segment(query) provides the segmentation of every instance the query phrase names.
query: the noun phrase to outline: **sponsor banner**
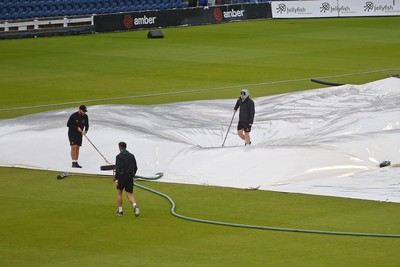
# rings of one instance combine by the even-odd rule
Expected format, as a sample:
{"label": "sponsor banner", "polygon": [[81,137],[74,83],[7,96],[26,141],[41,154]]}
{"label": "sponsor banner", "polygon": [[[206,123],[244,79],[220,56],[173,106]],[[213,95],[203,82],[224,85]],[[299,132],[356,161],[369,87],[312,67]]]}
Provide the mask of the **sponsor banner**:
{"label": "sponsor banner", "polygon": [[221,23],[233,21],[239,21],[256,19],[260,19],[273,18],[270,9],[270,3],[261,3],[259,4],[245,4],[218,6],[209,8],[212,12],[215,21],[212,23]]}
{"label": "sponsor banner", "polygon": [[95,32],[101,32],[124,31],[129,30],[151,28],[156,28],[165,26],[166,24],[170,24],[170,26],[178,26],[180,21],[175,17],[179,16],[179,11],[168,10],[164,12],[153,11],[149,11],[126,13],[113,14],[101,15],[95,15],[94,18]]}
{"label": "sponsor banner", "polygon": [[338,17],[338,9],[337,0],[329,0],[325,1],[282,1],[284,2],[275,1],[271,2],[271,9],[273,18],[306,18],[329,17]]}
{"label": "sponsor banner", "polygon": [[275,1],[271,2],[271,10],[273,18],[302,18],[325,17],[349,17],[372,16],[400,16],[400,0],[328,0],[326,1],[281,1],[283,2]]}
{"label": "sponsor banner", "polygon": [[338,0],[339,17],[367,16],[400,16],[400,0]]}
{"label": "sponsor banner", "polygon": [[113,14],[95,15],[94,20],[95,32],[106,32],[158,28],[173,27],[189,25],[198,25],[222,23],[233,21],[239,21],[255,19],[263,19],[272,18],[270,3],[262,3],[258,4],[244,4],[194,8],[136,12]]}

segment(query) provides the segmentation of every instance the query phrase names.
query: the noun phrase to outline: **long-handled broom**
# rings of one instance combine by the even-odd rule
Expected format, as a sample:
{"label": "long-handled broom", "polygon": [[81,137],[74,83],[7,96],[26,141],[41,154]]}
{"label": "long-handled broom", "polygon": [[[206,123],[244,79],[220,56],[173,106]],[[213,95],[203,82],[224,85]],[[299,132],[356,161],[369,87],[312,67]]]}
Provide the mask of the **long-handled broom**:
{"label": "long-handled broom", "polygon": [[100,170],[113,170],[115,169],[115,165],[109,162],[104,156],[97,148],[93,143],[87,136],[86,134],[83,134],[89,142],[95,149],[103,158],[107,164],[108,165],[104,165],[100,166]]}
{"label": "long-handled broom", "polygon": [[224,147],[225,142],[231,127],[233,121],[236,113],[236,109],[234,112],[231,120],[226,134],[222,144],[222,147]]}

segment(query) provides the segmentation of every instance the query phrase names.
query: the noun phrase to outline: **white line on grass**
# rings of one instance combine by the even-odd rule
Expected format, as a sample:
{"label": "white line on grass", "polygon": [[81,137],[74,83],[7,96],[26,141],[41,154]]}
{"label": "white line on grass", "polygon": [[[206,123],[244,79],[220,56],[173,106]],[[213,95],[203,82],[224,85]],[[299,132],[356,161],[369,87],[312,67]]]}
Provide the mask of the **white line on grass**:
{"label": "white line on grass", "polygon": [[[0,111],[9,111],[29,109],[60,106],[75,104],[99,102],[119,100],[160,96],[193,93],[212,91],[229,89],[247,87],[255,87],[265,85],[269,85],[295,82],[306,81],[310,80],[312,78],[300,78],[298,79],[294,79],[266,82],[250,84],[246,84],[230,86],[190,90],[161,93],[148,94],[131,96],[108,98],[96,99],[92,99],[76,101],[49,104],[30,106],[0,109]],[[316,77],[312,77],[317,79],[336,78],[360,75],[383,72],[400,70],[400,68],[390,68],[392,69],[376,70],[336,75]]]}

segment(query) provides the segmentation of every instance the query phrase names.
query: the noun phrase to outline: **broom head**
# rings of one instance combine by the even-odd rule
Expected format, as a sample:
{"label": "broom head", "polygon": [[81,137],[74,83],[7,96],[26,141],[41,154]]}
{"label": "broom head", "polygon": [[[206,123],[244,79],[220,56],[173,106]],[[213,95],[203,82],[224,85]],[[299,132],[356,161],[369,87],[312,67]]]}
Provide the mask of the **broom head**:
{"label": "broom head", "polygon": [[114,170],[115,169],[115,165],[102,165],[104,166],[100,166],[100,170],[104,171],[109,170]]}

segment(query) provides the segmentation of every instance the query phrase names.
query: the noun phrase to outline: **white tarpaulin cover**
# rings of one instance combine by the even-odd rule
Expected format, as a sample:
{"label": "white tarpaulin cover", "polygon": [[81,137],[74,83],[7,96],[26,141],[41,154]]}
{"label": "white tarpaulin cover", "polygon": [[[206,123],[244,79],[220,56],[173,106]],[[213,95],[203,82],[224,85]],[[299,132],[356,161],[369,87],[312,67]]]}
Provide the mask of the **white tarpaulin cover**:
{"label": "white tarpaulin cover", "polygon": [[[251,132],[252,146],[245,146],[236,134],[237,113],[224,147],[221,146],[233,114],[233,109],[236,99],[198,101],[149,106],[131,105],[100,105],[88,107],[90,123],[89,138],[109,161],[113,163],[118,152],[118,142],[125,141],[128,145],[128,150],[136,156],[139,168],[138,175],[151,175],[163,171],[164,177],[159,181],[182,183],[268,190],[400,202],[400,168],[390,167],[380,168],[376,165],[386,160],[400,164],[400,78],[388,78],[364,85],[347,85],[266,97],[254,98],[256,109],[255,121]],[[52,170],[98,174],[112,173],[99,170],[106,162],[84,138],[79,161],[83,169],[71,169],[70,150],[67,134],[66,121],[77,108],[41,113],[12,119],[0,120],[0,166],[19,166]]]}

